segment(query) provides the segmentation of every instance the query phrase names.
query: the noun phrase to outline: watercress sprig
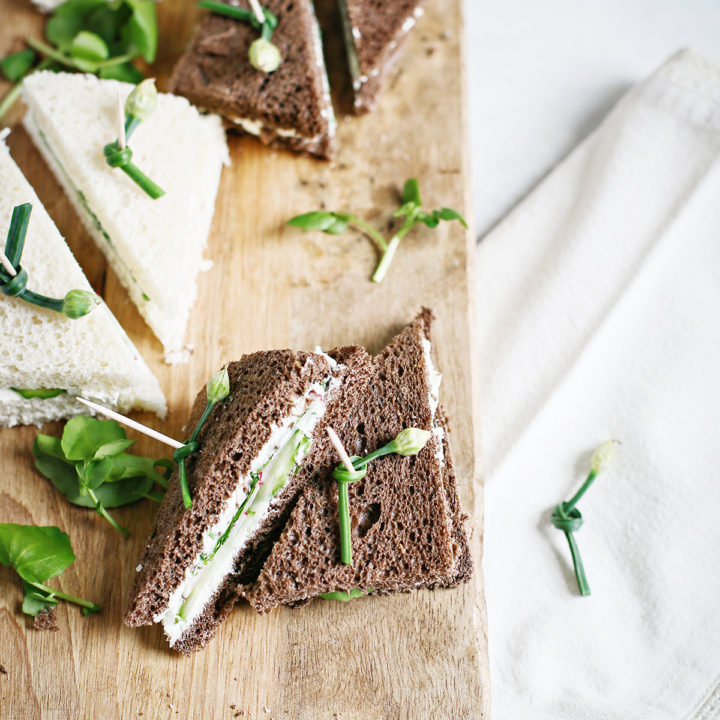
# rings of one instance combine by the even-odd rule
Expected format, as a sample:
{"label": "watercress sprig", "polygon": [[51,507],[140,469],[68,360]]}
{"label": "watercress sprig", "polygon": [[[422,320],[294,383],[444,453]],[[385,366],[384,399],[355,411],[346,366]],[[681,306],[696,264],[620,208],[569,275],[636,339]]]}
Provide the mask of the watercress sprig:
{"label": "watercress sprig", "polygon": [[417,428],[407,428],[400,432],[396,438],[383,446],[363,457],[353,456],[349,458],[354,470],[350,472],[342,463],[333,470],[333,477],[338,484],[338,502],[340,549],[341,563],[348,565],[352,565],[352,543],[349,504],[348,484],[363,479],[367,472],[367,465],[372,461],[378,458],[389,454],[396,453],[402,456],[412,456],[420,452],[432,434],[428,431]]}
{"label": "watercress sprig", "polygon": [[343,602],[348,602],[354,599],[368,595],[369,595],[373,592],[373,588],[369,588],[365,591],[363,591],[358,588],[353,588],[348,591],[335,591],[327,593],[321,593],[320,596],[325,599],[333,600]]}
{"label": "watercress sprig", "polygon": [[100,304],[100,300],[93,292],[75,289],[70,291],[61,299],[52,298],[27,289],[28,273],[21,267],[20,262],[27,233],[32,206],[30,202],[14,207],[12,214],[4,252],[0,254],[0,292],[9,297],[17,297],[29,303],[55,311],[73,319],[79,318],[87,314]]}
{"label": "watercress sprig", "polygon": [[458,220],[467,229],[467,223],[459,212],[450,208],[442,208],[428,212],[422,209],[418,179],[411,178],[405,182],[402,193],[402,204],[392,216],[398,218],[403,216],[404,220],[401,226],[387,242],[377,230],[349,212],[314,211],[293,217],[285,224],[305,230],[313,230],[335,235],[345,232],[349,225],[353,225],[368,235],[375,243],[380,253],[380,259],[371,280],[379,284],[385,276],[402,238],[420,222],[431,228],[435,228],[442,221]]}
{"label": "watercress sprig", "polygon": [[50,607],[54,607],[59,599],[65,600],[82,606],[84,615],[101,611],[99,605],[52,588],[46,585],[47,580],[60,574],[76,559],[68,535],[53,526],[38,526],[7,523],[0,525],[0,564],[13,567],[23,580],[25,592],[22,609],[27,614],[34,615]]}
{"label": "watercress sprig", "polygon": [[162,196],[166,193],[132,162],[133,151],[126,145],[131,135],[141,122],[149,117],[157,105],[157,91],[154,84],[154,79],[146,79],[134,88],[126,100],[124,108],[125,114],[123,136],[106,145],[103,150],[107,164],[112,168],[120,168],[145,192],[154,200]]}
{"label": "watercress sprig", "polygon": [[173,460],[177,463],[180,486],[185,508],[189,509],[192,505],[192,499],[187,480],[186,461],[187,457],[196,452],[199,448],[198,436],[214,407],[228,396],[230,391],[229,375],[226,366],[212,376],[206,387],[206,406],[189,440],[173,453]]}
{"label": "watercress sprig", "polygon": [[[253,28],[260,31],[260,37],[253,41],[248,50],[249,63],[256,69],[266,73],[274,72],[283,60],[278,47],[271,42],[272,35],[278,24],[278,20],[275,14],[251,1],[251,5],[256,4],[256,10],[243,8],[212,0],[199,0],[198,6],[222,16],[241,21],[250,23]],[[264,18],[261,23],[258,15]]]}
{"label": "watercress sprig", "polygon": [[[79,506],[95,508],[98,514],[125,536],[130,532],[118,524],[108,512],[107,508],[123,506],[149,496],[153,485],[157,484],[164,490],[167,486],[167,476],[173,467],[169,460],[154,460],[124,452],[135,443],[127,438],[124,429],[115,421],[79,416],[67,421],[61,438],[40,433],[35,439],[32,450],[36,467],[71,503]],[[164,468],[164,473],[158,472],[157,467]]]}
{"label": "watercress sprig", "polygon": [[67,0],[54,11],[46,24],[45,35],[47,42],[34,38],[26,39],[29,48],[6,56],[0,63],[0,69],[5,77],[14,84],[0,104],[0,119],[20,95],[22,80],[30,73],[43,69],[60,67],[71,70],[96,74],[102,78],[109,78],[135,83],[143,79],[143,74],[132,62],[141,57],[150,64],[155,60],[158,36],[155,1],[151,0]]}
{"label": "watercress sprig", "polygon": [[551,519],[553,526],[564,532],[570,548],[576,578],[581,596],[587,596],[591,594],[584,567],[574,535],[582,526],[584,522],[581,514],[576,505],[600,473],[607,469],[614,457],[617,441],[609,440],[599,446],[593,455],[589,474],[581,487],[572,497],[569,501],[559,503],[552,514]]}

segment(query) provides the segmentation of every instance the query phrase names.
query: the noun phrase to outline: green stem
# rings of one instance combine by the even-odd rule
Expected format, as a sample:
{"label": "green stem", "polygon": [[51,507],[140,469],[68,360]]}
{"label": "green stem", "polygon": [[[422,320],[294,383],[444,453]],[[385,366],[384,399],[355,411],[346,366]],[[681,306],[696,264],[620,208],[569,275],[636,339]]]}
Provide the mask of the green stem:
{"label": "green stem", "polygon": [[595,480],[597,475],[595,472],[591,471],[583,484],[580,488],[570,500],[562,504],[562,509],[565,514],[569,513],[576,505]]}
{"label": "green stem", "polygon": [[216,404],[216,402],[208,401],[204,411],[193,432],[191,436],[190,441],[196,441],[199,434],[202,428],[207,420],[209,416]]}
{"label": "green stem", "polygon": [[[185,462],[186,458],[182,457],[178,462],[178,471],[181,490],[184,506],[187,510],[192,506],[192,498],[188,486],[186,465]],[[214,407],[218,403],[208,401],[201,417],[195,427],[190,439],[186,445],[197,440],[199,433]]]}
{"label": "green stem", "polygon": [[52,310],[61,314],[62,312],[64,302],[63,299],[56,299],[45,296],[26,289],[18,296],[25,301],[34,305]]}
{"label": "green stem", "polygon": [[221,2],[215,2],[212,0],[201,0],[196,4],[200,7],[211,11],[216,14],[239,20],[251,22],[257,22],[253,12],[244,8],[234,7]]}
{"label": "green stem", "polygon": [[32,203],[24,203],[13,208],[9,229],[5,246],[5,255],[13,266],[17,269],[21,259],[30,218],[32,207]]}
{"label": "green stem", "polygon": [[338,482],[338,501],[339,521],[340,543],[341,562],[346,565],[352,565],[352,545],[351,526],[349,512],[349,505],[348,482]]}
{"label": "green stem", "polygon": [[165,191],[146,175],[136,166],[132,162],[124,165],[120,165],[120,168],[145,192],[153,199],[158,199],[164,195]]}
{"label": "green stem", "polygon": [[348,216],[348,222],[358,228],[369,236],[374,241],[381,252],[385,252],[388,248],[388,244],[378,231],[367,223],[353,215]]}
{"label": "green stem", "polygon": [[125,132],[126,142],[129,142],[131,136],[135,129],[140,125],[141,121],[139,118],[133,115],[126,114],[125,119]]}
{"label": "green stem", "polygon": [[49,587],[41,583],[33,582],[29,582],[30,585],[44,592],[60,599],[74,603],[86,608],[92,612],[98,612],[102,609],[99,605],[62,592]]}
{"label": "green stem", "polygon": [[[83,71],[87,71],[88,65],[81,67],[71,58],[60,52],[48,44],[35,38],[28,38],[26,41],[29,46],[46,57],[48,59],[75,70]],[[133,54],[126,54],[94,63],[92,65],[95,69],[91,72],[96,73],[102,69],[125,63],[133,59]]]}
{"label": "green stem", "polygon": [[88,494],[93,502],[96,510],[100,516],[104,518],[112,527],[125,536],[129,536],[130,532],[118,524],[107,511],[97,497],[92,489],[88,488],[87,490]]}
{"label": "green stem", "polygon": [[573,562],[575,574],[581,596],[589,596],[591,593],[578,547],[573,532],[567,531],[563,531],[568,541]]}
{"label": "green stem", "polygon": [[353,461],[353,466],[357,471],[373,460],[392,453],[396,451],[396,445],[394,440],[382,447],[375,450],[364,457]]}
{"label": "green stem", "polygon": [[398,232],[392,237],[383,253],[374,273],[372,277],[372,281],[378,283],[382,281],[391,263],[401,239],[412,229],[417,222],[411,218],[408,218]]}

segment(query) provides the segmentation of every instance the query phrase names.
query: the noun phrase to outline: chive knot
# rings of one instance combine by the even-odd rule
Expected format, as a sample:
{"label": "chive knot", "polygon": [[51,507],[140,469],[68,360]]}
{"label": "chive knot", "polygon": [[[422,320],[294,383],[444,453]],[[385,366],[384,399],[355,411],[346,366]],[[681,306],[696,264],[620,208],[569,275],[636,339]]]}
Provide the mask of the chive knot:
{"label": "chive knot", "polygon": [[123,168],[131,164],[132,158],[132,151],[128,146],[121,150],[119,147],[117,142],[115,141],[104,146],[104,155],[109,166],[113,168]]}
{"label": "chive knot", "polygon": [[[338,466],[333,471],[333,477],[338,483],[343,484],[351,483],[363,479],[367,473],[367,467],[366,465],[353,472],[348,471],[344,466]],[[351,460],[354,463],[361,458],[356,457],[352,457]]]}
{"label": "chive knot", "polygon": [[551,521],[554,527],[564,532],[576,532],[581,528],[584,522],[581,513],[577,508],[572,508],[568,513],[564,508],[565,503],[560,503],[555,509],[551,517]]}
{"label": "chive knot", "polygon": [[176,449],[173,453],[172,458],[174,462],[178,463],[197,451],[199,448],[199,442],[196,440],[191,440],[184,445],[180,448]]}
{"label": "chive knot", "polygon": [[5,296],[14,297],[21,295],[25,291],[28,278],[27,272],[23,269],[18,267],[16,275],[8,279],[6,282],[2,277],[8,273],[4,272],[0,276],[0,290]]}

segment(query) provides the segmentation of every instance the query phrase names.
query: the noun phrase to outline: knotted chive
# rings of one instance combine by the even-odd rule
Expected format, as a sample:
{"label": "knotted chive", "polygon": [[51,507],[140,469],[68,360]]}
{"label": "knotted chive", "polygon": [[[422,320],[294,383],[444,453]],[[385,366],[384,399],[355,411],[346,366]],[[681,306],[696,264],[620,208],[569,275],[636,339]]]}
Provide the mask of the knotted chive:
{"label": "knotted chive", "polygon": [[[278,24],[277,16],[269,10],[260,6],[256,1],[251,0],[251,5],[255,5],[255,11],[246,8],[242,8],[213,0],[199,0],[198,6],[219,15],[248,23],[255,29],[260,31],[260,37],[253,41],[248,50],[249,63],[255,68],[263,72],[270,73],[276,70],[282,61],[279,49],[271,41],[272,35]],[[261,22],[258,16],[265,18]]]}
{"label": "knotted chive", "polygon": [[147,194],[153,199],[157,199],[165,194],[165,191],[139,169],[132,161],[133,154],[131,149],[126,145],[135,129],[153,112],[157,104],[157,92],[153,79],[146,79],[134,88],[126,100],[124,110],[124,122],[118,139],[104,146],[103,152],[107,163],[111,168],[119,168],[124,172]]}
{"label": "knotted chive", "polygon": [[58,312],[74,320],[89,313],[101,302],[93,292],[82,290],[70,290],[63,299],[52,298],[27,289],[28,275],[20,264],[32,209],[32,203],[26,203],[14,207],[5,246],[5,251],[0,253],[0,291],[6,296],[19,298],[29,303]]}
{"label": "knotted chive", "polygon": [[593,455],[589,474],[581,487],[569,501],[559,503],[553,512],[551,518],[552,525],[564,533],[569,545],[580,596],[587,596],[591,594],[584,567],[574,533],[580,529],[584,522],[582,515],[576,506],[579,501],[592,484],[598,475],[608,467],[614,456],[617,441],[609,440],[599,446]]}
{"label": "knotted chive", "polygon": [[175,450],[172,456],[178,467],[179,480],[185,509],[189,509],[192,505],[192,499],[188,485],[186,466],[186,458],[197,451],[199,447],[198,436],[214,407],[228,396],[230,391],[229,375],[226,366],[213,375],[207,385],[206,392],[207,404],[189,440],[181,447]]}
{"label": "knotted chive", "polygon": [[354,456],[349,457],[332,427],[326,429],[331,442],[342,459],[342,463],[333,470],[333,477],[338,484],[338,505],[340,548],[340,555],[341,563],[352,566],[352,541],[349,503],[348,484],[364,478],[367,473],[367,465],[372,461],[380,457],[394,453],[404,456],[416,455],[424,447],[431,435],[429,431],[416,428],[408,428],[400,432],[397,437],[383,446],[363,457]]}

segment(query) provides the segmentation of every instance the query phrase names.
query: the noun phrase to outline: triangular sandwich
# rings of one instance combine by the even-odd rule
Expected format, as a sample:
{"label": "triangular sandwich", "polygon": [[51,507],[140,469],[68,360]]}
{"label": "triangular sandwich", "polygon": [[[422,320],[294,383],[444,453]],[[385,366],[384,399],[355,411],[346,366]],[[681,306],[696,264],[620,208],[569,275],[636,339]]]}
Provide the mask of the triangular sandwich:
{"label": "triangular sandwich", "polygon": [[151,198],[119,168],[109,167],[104,155],[104,147],[118,137],[118,94],[123,103],[134,86],[112,80],[101,80],[91,75],[44,71],[31,74],[23,82],[23,96],[29,110],[23,123],[87,228],[150,327],[164,347],[167,362],[186,361],[185,333],[189,315],[196,297],[196,280],[204,262],[202,254],[207,242],[221,170],[229,155],[219,117],[203,117],[183,98],[160,93],[155,111],[136,128],[130,142],[133,163],[166,193],[157,199]]}
{"label": "triangular sandwich", "polygon": [[[58,312],[40,307],[3,293],[0,297],[0,425],[38,424],[87,412],[75,399],[76,394],[91,398],[124,412],[135,408],[153,411],[163,418],[166,411],[165,399],[156,379],[106,305],[102,303],[85,316],[73,320]],[[4,247],[14,207],[27,203],[33,205],[20,265],[27,273],[27,289],[55,298],[63,298],[70,289],[91,291],[89,283],[34,191],[10,156],[7,146],[0,140],[0,241]]]}
{"label": "triangular sandwich", "polygon": [[[254,577],[282,528],[299,492],[310,481],[316,467],[328,453],[325,428],[328,423],[340,425],[358,402],[370,375],[371,361],[364,349],[353,347],[326,354],[285,351],[258,352],[229,364],[230,394],[210,415],[199,436],[200,450],[189,457],[187,469],[193,507],[185,510],[176,473],[161,504],[135,578],[124,622],[131,627],[161,622],[171,646],[187,654],[203,648],[236,601],[236,576]],[[187,427],[193,429],[205,406],[205,391],[198,396]]]}
{"label": "triangular sandwich", "polygon": [[[279,605],[299,605],[321,594],[339,591],[384,594],[425,587],[452,586],[468,579],[472,571],[472,559],[464,526],[465,518],[460,506],[447,432],[447,422],[438,405],[439,375],[433,366],[430,337],[431,311],[425,310],[373,360],[374,374],[354,418],[338,432],[348,453],[362,456],[386,444],[407,426],[432,431],[430,439],[420,453],[411,457],[389,455],[369,463],[366,477],[349,485],[350,516],[352,529],[352,565],[341,565],[338,522],[338,489],[330,471],[326,470],[304,489],[256,582],[240,590],[257,611],[264,613]],[[329,468],[338,463],[337,456]]]}
{"label": "triangular sandwich", "polygon": [[311,0],[266,0],[262,6],[276,15],[278,23],[272,34],[272,42],[280,52],[281,62],[273,72],[265,72],[251,66],[248,56],[249,47],[259,36],[258,31],[249,23],[209,12],[201,22],[186,52],[176,66],[171,83],[174,92],[183,95],[201,109],[221,114],[238,128],[259,138],[263,143],[327,158],[334,154],[334,137],[336,125],[325,66],[319,28]]}
{"label": "triangular sandwich", "polygon": [[422,0],[340,0],[340,9],[348,60],[353,86],[355,113],[365,113],[374,109],[381,91],[384,78],[393,65],[408,33],[423,13]]}

